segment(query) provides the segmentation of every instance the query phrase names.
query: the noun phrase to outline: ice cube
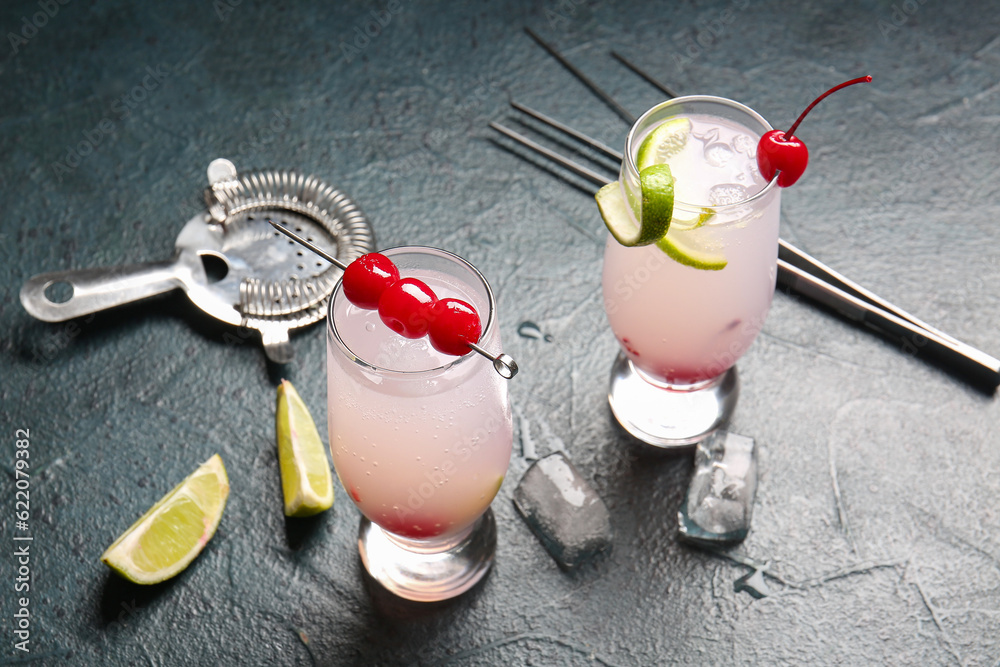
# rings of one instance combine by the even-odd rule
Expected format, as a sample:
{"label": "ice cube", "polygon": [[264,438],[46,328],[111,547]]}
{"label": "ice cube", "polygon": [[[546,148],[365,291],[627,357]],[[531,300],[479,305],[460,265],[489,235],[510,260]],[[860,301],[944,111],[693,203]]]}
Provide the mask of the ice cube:
{"label": "ice cube", "polygon": [[515,506],[536,536],[563,569],[572,569],[610,547],[612,542],[612,532],[608,510],[601,499],[562,452],[555,452],[535,462],[526,472],[514,493]]}
{"label": "ice cube", "polygon": [[685,501],[677,515],[681,537],[695,542],[728,543],[742,541],[749,532],[757,481],[757,465],[755,444],[752,438],[725,431],[719,431],[697,445],[695,456],[695,469]]}
{"label": "ice cube", "polygon": [[704,156],[707,163],[716,167],[722,167],[728,163],[734,156],[733,150],[728,144],[717,142],[705,146],[704,151]]}
{"label": "ice cube", "polygon": [[751,158],[756,158],[756,149],[757,143],[749,135],[741,134],[734,137],[732,144],[735,150],[746,155]]}

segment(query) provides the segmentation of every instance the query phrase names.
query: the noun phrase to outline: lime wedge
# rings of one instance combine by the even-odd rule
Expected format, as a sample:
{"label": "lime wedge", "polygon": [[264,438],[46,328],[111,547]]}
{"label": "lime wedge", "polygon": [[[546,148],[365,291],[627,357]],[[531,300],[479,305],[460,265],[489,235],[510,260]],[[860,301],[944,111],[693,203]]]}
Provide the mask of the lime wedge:
{"label": "lime wedge", "polygon": [[276,428],[278,452],[284,499],[284,514],[290,517],[310,516],[329,509],[333,503],[334,495],[331,472],[324,446],[310,413],[299,395],[290,382],[283,379],[277,390]]}
{"label": "lime wedge", "polygon": [[619,243],[628,247],[649,245],[663,238],[669,228],[673,212],[674,190],[674,179],[667,164],[649,166],[640,173],[641,201],[639,215],[640,220],[637,228],[632,209],[624,198],[622,189],[617,181],[605,185],[597,193],[595,197],[603,219],[610,232]]}
{"label": "lime wedge", "polygon": [[101,560],[120,575],[137,584],[155,584],[171,578],[186,568],[213,536],[222,516],[229,489],[227,474],[220,456],[215,454],[154,505],[114,542],[101,556]]}
{"label": "lime wedge", "polygon": [[718,250],[704,229],[699,225],[692,228],[684,229],[671,227],[667,234],[655,244],[672,259],[680,263],[695,269],[717,271],[726,267],[728,262],[724,255]]}
{"label": "lime wedge", "polygon": [[689,119],[684,117],[670,119],[656,127],[653,131],[648,134],[640,146],[636,156],[636,165],[639,172],[652,165],[665,163],[682,149],[687,142],[691,127]]}

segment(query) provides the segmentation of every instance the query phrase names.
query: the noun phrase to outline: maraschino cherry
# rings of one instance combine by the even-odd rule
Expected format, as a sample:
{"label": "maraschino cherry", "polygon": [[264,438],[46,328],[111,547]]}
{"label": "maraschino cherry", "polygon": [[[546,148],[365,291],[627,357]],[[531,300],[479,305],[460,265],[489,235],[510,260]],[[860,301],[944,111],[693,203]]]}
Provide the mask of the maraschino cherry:
{"label": "maraschino cherry", "polygon": [[805,171],[808,161],[808,149],[802,141],[794,136],[794,132],[807,114],[824,98],[841,89],[855,84],[869,82],[873,79],[870,75],[848,81],[831,88],[813,101],[800,115],[788,131],[772,130],[762,135],[757,148],[757,163],[762,176],[769,181],[778,173],[778,184],[781,188],[793,185]]}
{"label": "maraschino cherry", "polygon": [[497,373],[509,380],[519,371],[516,362],[508,355],[502,353],[494,355],[477,345],[483,330],[479,314],[473,306],[459,299],[448,298],[439,300],[429,286],[417,278],[400,279],[399,271],[391,259],[379,253],[369,253],[355,260],[349,265],[291,231],[286,225],[267,218],[268,223],[276,230],[344,271],[341,288],[349,302],[362,309],[377,310],[384,323],[398,333],[409,338],[419,338],[428,334],[432,347],[446,354],[460,357],[473,351],[489,359]]}
{"label": "maraschino cherry", "polygon": [[377,309],[381,320],[391,329],[404,337],[415,339],[428,335],[434,348],[448,355],[462,356],[470,352],[471,346],[479,342],[482,326],[478,313],[473,306],[462,300],[453,298],[438,299],[432,289],[422,281],[414,277],[400,278],[398,269],[389,258],[379,253],[368,253],[352,262],[345,270],[342,283],[344,295],[356,307],[372,310]]}
{"label": "maraschino cherry", "polygon": [[[408,277],[396,281],[383,292],[377,307],[380,318],[390,329],[407,338],[415,339],[420,338],[427,334],[430,324],[431,309],[438,300],[432,289],[419,279]],[[469,351],[467,345],[462,354]]]}
{"label": "maraschino cherry", "polygon": [[469,351],[469,343],[477,343],[482,333],[481,321],[474,307],[462,300],[453,298],[445,298],[437,301],[432,307],[430,317],[429,336],[432,346],[440,352],[461,357]]}
{"label": "maraschino cherry", "polygon": [[376,252],[372,252],[361,256],[346,267],[343,277],[343,291],[348,300],[353,304],[365,309],[376,309],[383,292],[391,285],[400,279],[399,271],[393,262],[386,256]]}

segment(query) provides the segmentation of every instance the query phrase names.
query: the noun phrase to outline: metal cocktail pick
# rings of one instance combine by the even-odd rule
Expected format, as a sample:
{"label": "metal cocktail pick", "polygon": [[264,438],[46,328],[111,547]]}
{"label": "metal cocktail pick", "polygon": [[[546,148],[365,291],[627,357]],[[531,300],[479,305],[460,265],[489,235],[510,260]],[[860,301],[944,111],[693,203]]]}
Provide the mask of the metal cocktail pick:
{"label": "metal cocktail pick", "polygon": [[[511,379],[518,371],[518,366],[514,359],[508,355],[503,353],[495,356],[477,344],[472,342],[468,343],[471,350],[491,360],[497,373],[506,379]],[[342,270],[347,270],[347,265],[336,257],[301,237],[284,226],[270,219],[266,221],[276,230]]]}

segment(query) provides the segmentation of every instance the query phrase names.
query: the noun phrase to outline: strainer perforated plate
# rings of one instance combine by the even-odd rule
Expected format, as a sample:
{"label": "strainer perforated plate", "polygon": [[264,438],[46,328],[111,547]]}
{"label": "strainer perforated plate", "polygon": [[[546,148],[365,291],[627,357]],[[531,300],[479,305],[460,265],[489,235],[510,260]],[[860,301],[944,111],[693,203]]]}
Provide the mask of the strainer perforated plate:
{"label": "strainer perforated plate", "polygon": [[[265,171],[239,175],[230,161],[219,158],[208,167],[207,211],[190,218],[177,237],[175,258],[165,262],[129,266],[63,271],[38,275],[30,279],[21,290],[21,301],[27,311],[38,319],[51,322],[63,321],[180,288],[185,290],[191,301],[207,314],[229,324],[259,330],[268,358],[285,364],[295,356],[289,341],[289,331],[324,319],[330,294],[342,272],[339,268],[307,252],[272,229],[266,220],[271,219],[327,248],[335,249],[337,258],[346,263],[374,249],[374,235],[365,216],[349,197],[317,178],[288,171]],[[56,284],[68,284],[73,296],[61,302],[49,298],[46,291]]]}

